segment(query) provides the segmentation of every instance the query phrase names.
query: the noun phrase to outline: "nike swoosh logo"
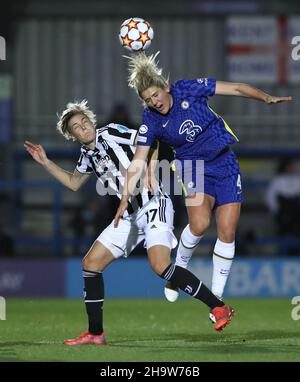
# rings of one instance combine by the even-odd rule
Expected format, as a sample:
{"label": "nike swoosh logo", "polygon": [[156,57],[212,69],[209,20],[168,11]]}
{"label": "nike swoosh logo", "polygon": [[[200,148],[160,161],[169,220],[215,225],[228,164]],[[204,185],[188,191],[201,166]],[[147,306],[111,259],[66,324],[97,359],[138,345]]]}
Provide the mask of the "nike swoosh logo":
{"label": "nike swoosh logo", "polygon": [[168,125],[169,121],[169,119],[167,122],[163,124],[163,127],[166,127]]}

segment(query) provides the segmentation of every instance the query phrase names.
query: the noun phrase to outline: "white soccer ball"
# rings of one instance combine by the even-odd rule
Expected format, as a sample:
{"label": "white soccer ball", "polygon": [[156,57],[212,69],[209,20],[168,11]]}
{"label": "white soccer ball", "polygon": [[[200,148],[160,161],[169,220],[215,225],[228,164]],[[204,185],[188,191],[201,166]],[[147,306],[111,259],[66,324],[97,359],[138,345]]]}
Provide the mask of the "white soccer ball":
{"label": "white soccer ball", "polygon": [[135,52],[142,51],[146,49],[150,46],[154,36],[154,32],[149,22],[141,18],[134,17],[128,19],[123,22],[120,28],[119,36],[119,40],[122,46],[128,50]]}

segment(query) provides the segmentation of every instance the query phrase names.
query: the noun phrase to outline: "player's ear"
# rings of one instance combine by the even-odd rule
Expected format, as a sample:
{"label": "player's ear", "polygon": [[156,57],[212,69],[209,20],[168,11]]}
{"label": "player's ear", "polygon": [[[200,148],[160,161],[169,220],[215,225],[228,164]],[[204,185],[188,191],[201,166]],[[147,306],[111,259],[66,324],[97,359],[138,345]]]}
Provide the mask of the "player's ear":
{"label": "player's ear", "polygon": [[164,89],[168,94],[170,91],[170,86],[168,85],[167,84],[164,88]]}

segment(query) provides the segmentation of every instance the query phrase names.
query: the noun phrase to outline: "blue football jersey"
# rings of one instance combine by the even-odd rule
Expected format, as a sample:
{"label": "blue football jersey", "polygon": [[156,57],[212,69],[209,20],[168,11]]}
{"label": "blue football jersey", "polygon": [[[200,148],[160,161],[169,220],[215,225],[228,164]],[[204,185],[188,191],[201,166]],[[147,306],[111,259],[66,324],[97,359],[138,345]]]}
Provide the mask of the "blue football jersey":
{"label": "blue football jersey", "polygon": [[138,145],[147,146],[151,146],[157,138],[158,139],[172,146],[175,152],[176,158],[181,160],[188,159],[198,159],[208,161],[214,159],[226,146],[238,142],[237,138],[223,119],[214,112],[208,105],[208,97],[215,95],[216,80],[212,78],[200,78],[193,80],[179,80],[171,86],[170,91],[173,98],[173,105],[167,114],[163,115],[151,108],[145,108],[143,115],[143,123],[139,130],[138,141]]}

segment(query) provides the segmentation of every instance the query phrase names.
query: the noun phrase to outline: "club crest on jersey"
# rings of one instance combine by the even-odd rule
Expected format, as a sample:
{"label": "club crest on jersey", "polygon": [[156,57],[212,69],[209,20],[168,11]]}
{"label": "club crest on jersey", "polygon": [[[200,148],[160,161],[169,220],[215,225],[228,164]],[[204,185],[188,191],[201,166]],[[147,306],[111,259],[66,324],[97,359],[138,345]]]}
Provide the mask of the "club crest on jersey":
{"label": "club crest on jersey", "polygon": [[148,129],[148,127],[147,126],[143,124],[143,125],[140,126],[139,130],[139,134],[143,134],[147,133]]}
{"label": "club crest on jersey", "polygon": [[202,132],[202,128],[198,125],[195,125],[193,121],[191,120],[185,120],[181,125],[179,129],[179,134],[181,135],[185,133],[186,133],[186,140],[189,142],[194,142],[196,136]]}
{"label": "club crest on jersey", "polygon": [[183,102],[182,100],[181,107],[184,111],[185,110],[189,108],[190,106],[189,102],[185,100]]}
{"label": "club crest on jersey", "polygon": [[208,79],[206,78],[199,78],[198,77],[197,82],[201,84],[204,82],[204,85],[207,86],[208,84]]}

